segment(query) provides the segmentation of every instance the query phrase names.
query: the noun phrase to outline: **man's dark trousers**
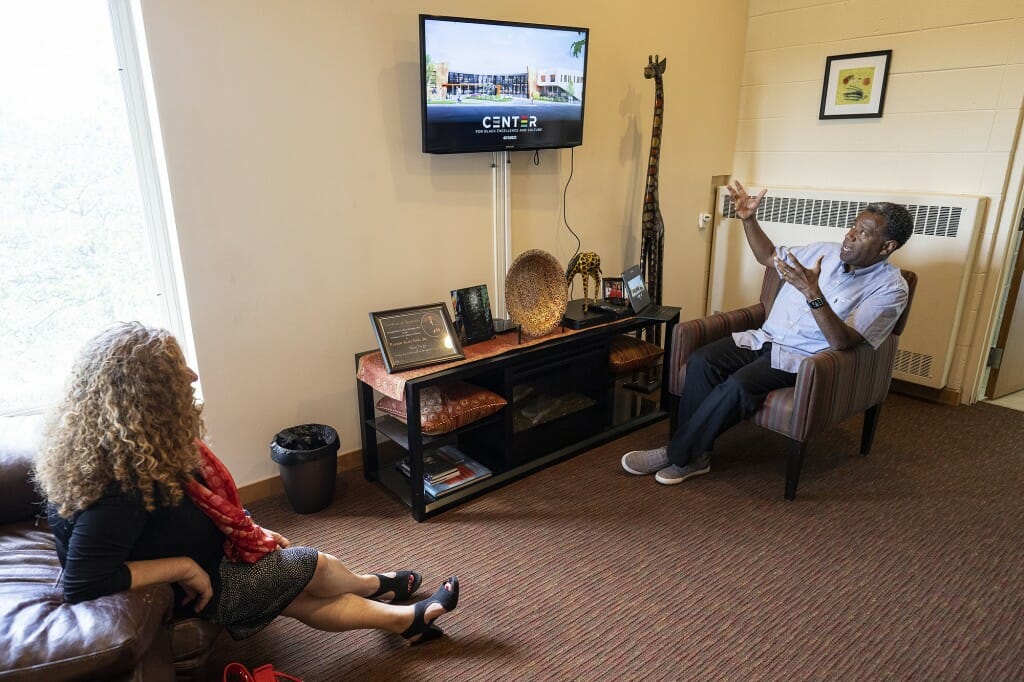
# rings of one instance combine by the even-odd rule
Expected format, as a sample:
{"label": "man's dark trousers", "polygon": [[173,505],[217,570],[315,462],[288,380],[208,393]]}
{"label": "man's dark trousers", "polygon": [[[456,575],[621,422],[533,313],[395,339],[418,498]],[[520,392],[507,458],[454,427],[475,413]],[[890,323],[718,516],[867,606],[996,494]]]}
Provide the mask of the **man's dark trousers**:
{"label": "man's dark trousers", "polygon": [[771,368],[771,343],[765,343],[759,351],[737,347],[730,335],[700,348],[688,358],[682,396],[679,403],[678,426],[668,445],[668,459],[677,466],[684,466],[694,457],[711,450],[715,440],[719,435],[759,409],[769,392],[776,389],[795,385],[796,374]]}

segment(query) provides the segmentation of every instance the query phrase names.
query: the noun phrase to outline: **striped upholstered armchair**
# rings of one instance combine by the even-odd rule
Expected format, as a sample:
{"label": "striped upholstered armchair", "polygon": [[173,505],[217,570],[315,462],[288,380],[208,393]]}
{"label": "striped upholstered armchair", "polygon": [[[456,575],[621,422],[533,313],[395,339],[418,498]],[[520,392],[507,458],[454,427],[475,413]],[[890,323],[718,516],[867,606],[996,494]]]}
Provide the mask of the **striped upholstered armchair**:
{"label": "striped upholstered armchair", "polygon": [[[795,387],[771,391],[762,407],[752,418],[757,425],[779,433],[791,440],[785,487],[785,499],[794,500],[807,442],[814,436],[827,428],[860,412],[864,412],[860,454],[868,455],[877,425],[881,405],[889,390],[899,336],[905,327],[918,279],[913,271],[901,270],[910,290],[907,306],[890,335],[877,350],[865,342],[843,351],[826,350],[804,359],[799,368]],[[698,348],[732,333],[762,326],[782,284],[774,268],[765,271],[759,302],[747,307],[677,324],[674,329],[669,372],[669,392],[677,398],[681,395],[688,357]],[[676,428],[677,410],[671,409],[672,431]]]}

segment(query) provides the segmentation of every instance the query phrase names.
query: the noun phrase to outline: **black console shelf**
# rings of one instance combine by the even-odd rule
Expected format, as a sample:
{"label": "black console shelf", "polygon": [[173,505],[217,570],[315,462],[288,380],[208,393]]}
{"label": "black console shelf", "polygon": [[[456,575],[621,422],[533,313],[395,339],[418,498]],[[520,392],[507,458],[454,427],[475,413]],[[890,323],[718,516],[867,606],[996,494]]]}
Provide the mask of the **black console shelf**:
{"label": "black console shelf", "polygon": [[[415,520],[421,521],[452,506],[668,416],[670,401],[665,373],[668,362],[661,365],[660,398],[639,408],[642,393],[630,389],[629,377],[614,377],[607,362],[612,337],[653,328],[666,341],[665,358],[670,357],[672,328],[679,320],[678,312],[666,320],[624,318],[607,324],[557,336],[541,343],[514,348],[500,355],[463,363],[406,381],[405,391],[408,425],[390,416],[377,416],[374,391],[370,385],[358,380],[359,403],[364,476],[369,481],[377,481],[405,502]],[[425,388],[455,380],[481,385],[503,396],[510,403],[497,414],[441,436],[425,436],[419,428],[420,392]],[[453,444],[492,470],[493,475],[434,500],[422,485],[422,459],[425,449]],[[411,477],[406,477],[393,465],[408,452]],[[380,433],[399,447],[378,445]],[[357,367],[361,356],[374,351],[356,354]]]}
{"label": "black console shelf", "polygon": [[[409,451],[409,434],[407,425],[399,420],[388,415],[384,415],[366,420],[366,425],[398,444],[405,450]],[[457,440],[458,435],[466,433],[476,428],[485,427],[499,421],[499,417],[493,416],[472,423],[453,433],[438,436],[422,435],[422,444],[425,449],[451,443]]]}

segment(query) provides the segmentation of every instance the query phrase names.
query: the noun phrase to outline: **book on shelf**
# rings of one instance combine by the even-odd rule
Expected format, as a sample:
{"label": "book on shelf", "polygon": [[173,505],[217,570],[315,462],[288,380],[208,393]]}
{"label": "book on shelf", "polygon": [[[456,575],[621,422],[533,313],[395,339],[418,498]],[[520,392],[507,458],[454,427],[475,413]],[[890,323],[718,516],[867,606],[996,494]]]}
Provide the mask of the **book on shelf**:
{"label": "book on shelf", "polygon": [[[424,455],[425,462],[428,455],[435,455],[455,465],[455,473],[440,479],[433,477],[428,480],[426,472],[424,476],[424,491],[436,499],[475,482],[482,480],[492,475],[491,470],[463,453],[455,447],[448,445]],[[404,458],[399,464],[398,468],[409,477],[408,458]]]}
{"label": "book on shelf", "polygon": [[459,473],[455,476],[446,480],[435,483],[424,481],[424,490],[436,499],[450,493],[491,476],[492,472],[488,468],[469,457],[463,455],[463,460],[458,466]]}
{"label": "book on shelf", "polygon": [[[438,482],[453,477],[459,473],[457,466],[458,462],[437,450],[424,452],[423,459],[423,472],[424,480],[428,482]],[[408,455],[399,462],[398,467],[406,477],[411,475],[410,465]]]}

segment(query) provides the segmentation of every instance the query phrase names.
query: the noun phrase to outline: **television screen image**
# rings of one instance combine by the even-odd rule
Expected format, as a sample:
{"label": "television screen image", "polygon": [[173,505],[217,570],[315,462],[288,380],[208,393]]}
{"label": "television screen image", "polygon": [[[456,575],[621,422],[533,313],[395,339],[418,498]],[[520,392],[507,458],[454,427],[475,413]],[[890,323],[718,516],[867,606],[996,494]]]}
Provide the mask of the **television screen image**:
{"label": "television screen image", "polygon": [[589,29],[581,28],[420,15],[421,100],[424,153],[450,153],[525,150],[579,146],[582,142]]}

